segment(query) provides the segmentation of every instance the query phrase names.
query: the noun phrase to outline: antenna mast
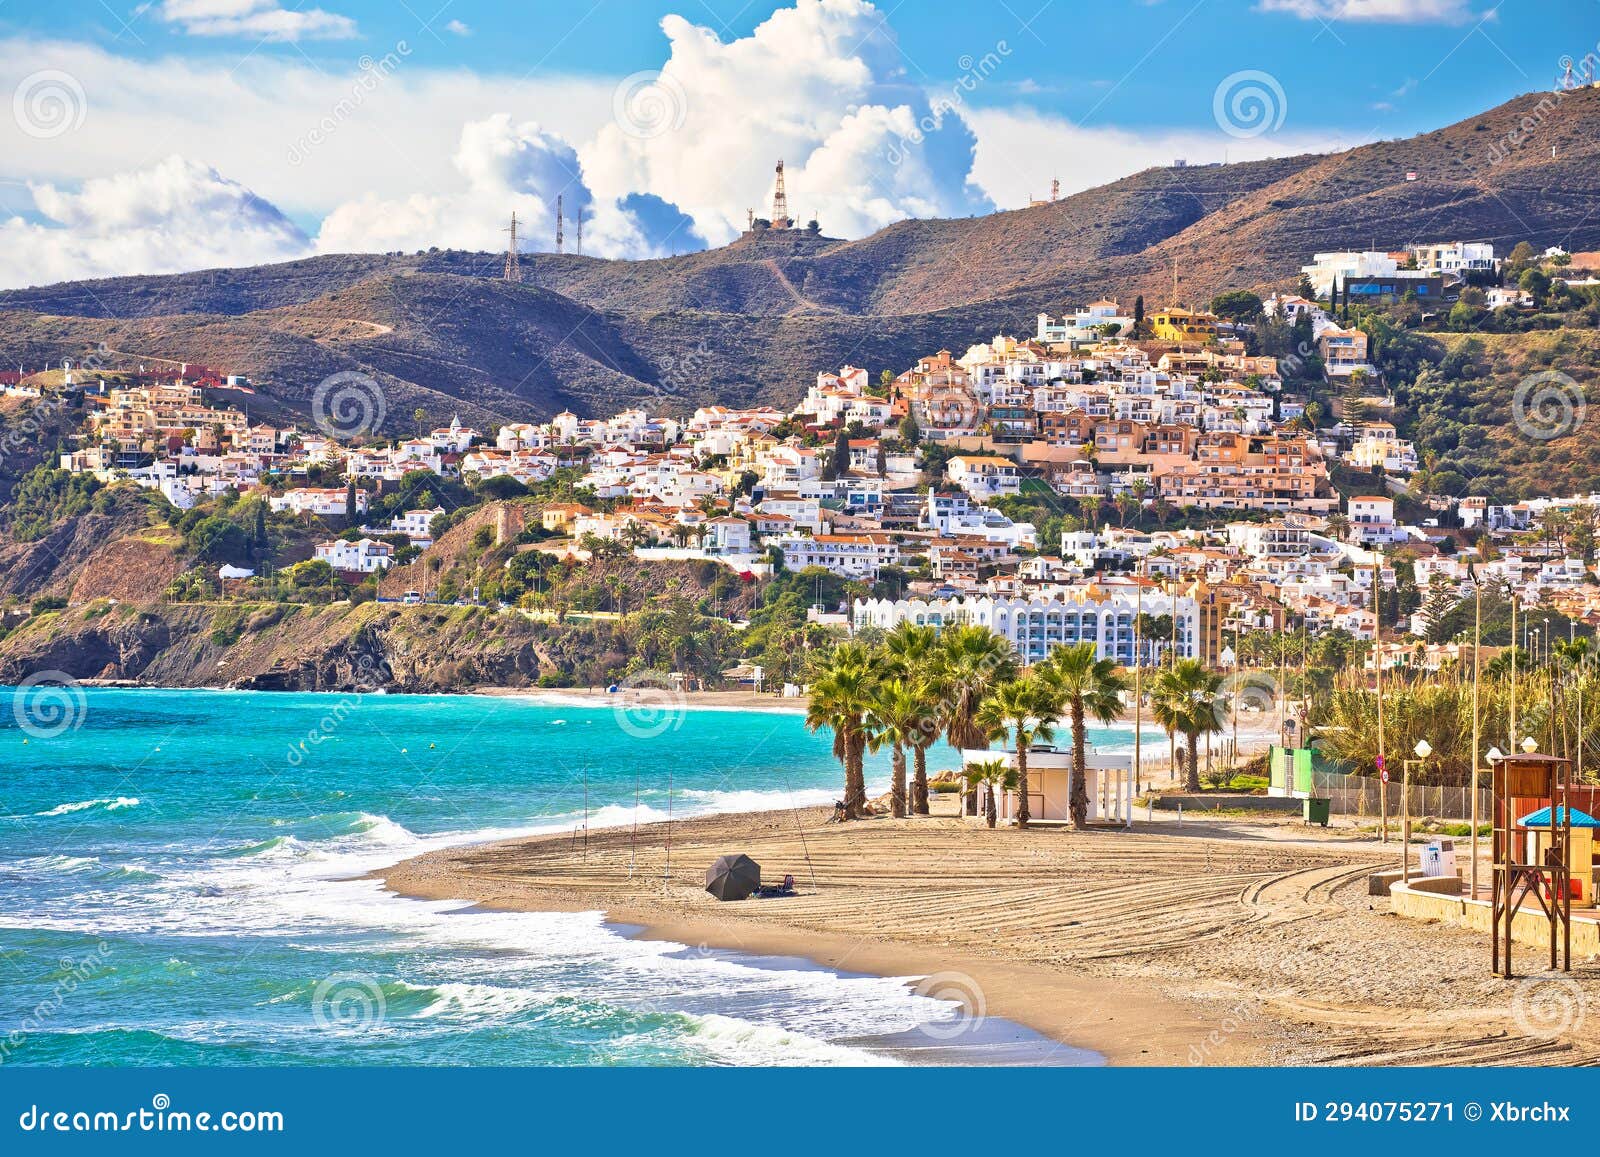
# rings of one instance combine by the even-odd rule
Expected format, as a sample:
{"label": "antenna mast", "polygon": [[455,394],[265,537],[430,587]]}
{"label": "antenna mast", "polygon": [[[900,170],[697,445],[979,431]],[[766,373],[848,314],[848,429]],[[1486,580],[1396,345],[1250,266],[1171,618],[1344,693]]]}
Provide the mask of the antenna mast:
{"label": "antenna mast", "polygon": [[505,257],[503,280],[510,282],[521,282],[516,215],[513,211],[509,228],[505,231],[509,233],[509,241]]}
{"label": "antenna mast", "polygon": [[776,171],[776,182],[773,202],[772,227],[778,229],[785,229],[789,227],[790,223],[785,186],[784,173],[784,163],[781,159],[777,162]]}
{"label": "antenna mast", "polygon": [[564,247],[563,202],[563,196],[558,193],[556,208],[556,220],[555,253],[562,254]]}
{"label": "antenna mast", "polygon": [[576,214],[575,232],[576,248],[575,250],[578,255],[582,255],[582,234],[583,210],[581,205]]}

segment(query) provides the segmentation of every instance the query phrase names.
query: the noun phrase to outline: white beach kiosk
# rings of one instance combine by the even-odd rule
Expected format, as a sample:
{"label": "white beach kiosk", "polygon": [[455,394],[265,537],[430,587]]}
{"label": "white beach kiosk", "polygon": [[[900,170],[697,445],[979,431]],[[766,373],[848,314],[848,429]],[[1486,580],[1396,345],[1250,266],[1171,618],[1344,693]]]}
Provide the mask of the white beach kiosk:
{"label": "white beach kiosk", "polygon": [[[1134,785],[1131,755],[1099,753],[1091,743],[1085,751],[1085,776],[1089,803],[1088,822],[1101,825],[1131,827]],[[1037,743],[1029,748],[1027,756],[1030,822],[1070,822],[1071,748]],[[964,768],[985,761],[1000,760],[1013,769],[1016,765],[1015,751],[967,749],[962,751]],[[996,800],[997,819],[1003,823],[1015,819],[1018,792],[1002,789]],[[978,817],[985,813],[989,786],[978,787]]]}

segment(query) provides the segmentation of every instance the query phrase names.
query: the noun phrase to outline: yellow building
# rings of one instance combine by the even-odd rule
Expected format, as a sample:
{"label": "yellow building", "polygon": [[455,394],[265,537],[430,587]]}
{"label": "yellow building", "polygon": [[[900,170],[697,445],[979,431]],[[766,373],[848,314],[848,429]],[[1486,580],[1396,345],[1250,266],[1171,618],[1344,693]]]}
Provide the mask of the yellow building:
{"label": "yellow building", "polygon": [[1175,307],[1170,307],[1154,313],[1149,320],[1156,340],[1174,342],[1199,343],[1214,343],[1217,339],[1217,318],[1212,314]]}

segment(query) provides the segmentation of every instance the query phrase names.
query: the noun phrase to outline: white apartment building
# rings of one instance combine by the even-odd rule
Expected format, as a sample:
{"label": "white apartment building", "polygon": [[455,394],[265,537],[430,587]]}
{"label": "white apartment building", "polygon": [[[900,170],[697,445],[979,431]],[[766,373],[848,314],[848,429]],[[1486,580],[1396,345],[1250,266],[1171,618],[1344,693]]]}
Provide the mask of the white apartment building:
{"label": "white apartment building", "polygon": [[808,537],[790,536],[777,539],[774,543],[782,552],[785,566],[792,571],[816,565],[842,577],[875,581],[882,567],[899,564],[902,556],[900,548],[893,535],[879,533],[858,533],[854,534],[827,534]]}
{"label": "white apartment building", "polygon": [[851,615],[854,630],[874,627],[889,631],[902,622],[938,627],[957,624],[984,625],[1008,640],[1024,666],[1039,662],[1055,648],[1083,642],[1094,642],[1098,655],[1128,666],[1134,663],[1134,620],[1140,611],[1148,615],[1172,614],[1176,622],[1178,655],[1193,658],[1198,637],[1199,609],[1194,598],[1147,591],[1140,602],[1133,588],[1119,589],[1110,585],[1094,584],[1060,588],[1054,593],[1026,598],[983,597],[946,599],[856,600]]}

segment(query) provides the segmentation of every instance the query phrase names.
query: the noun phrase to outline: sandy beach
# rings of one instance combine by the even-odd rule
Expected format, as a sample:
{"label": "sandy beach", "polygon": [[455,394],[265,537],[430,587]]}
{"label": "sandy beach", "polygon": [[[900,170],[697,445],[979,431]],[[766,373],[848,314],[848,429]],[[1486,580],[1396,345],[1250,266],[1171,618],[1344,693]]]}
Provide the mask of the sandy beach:
{"label": "sandy beach", "polygon": [[[1367,896],[1367,874],[1395,864],[1395,856],[1352,828],[1309,829],[1292,820],[1261,817],[1141,821],[1131,831],[987,830],[958,821],[946,796],[930,818],[831,824],[824,809],[700,817],[670,825],[660,824],[589,832],[587,847],[567,834],[435,851],[378,874],[399,894],[518,910],[599,910],[658,939],[765,955],[803,956],[829,967],[889,976],[932,977],[923,990],[960,998],[973,1013],[1010,1020],[1064,1043],[1101,1053],[1111,1064],[1567,1064],[1600,1062],[1600,1046],[1582,1034],[1583,1017],[1551,1036],[1528,1013],[1526,984],[1491,979],[1483,936],[1390,916],[1386,898]],[[721,904],[702,891],[704,870],[717,854],[743,850],[763,865],[764,879],[796,876],[797,897]],[[1600,967],[1576,961],[1573,975],[1584,989],[1600,990]]]}

